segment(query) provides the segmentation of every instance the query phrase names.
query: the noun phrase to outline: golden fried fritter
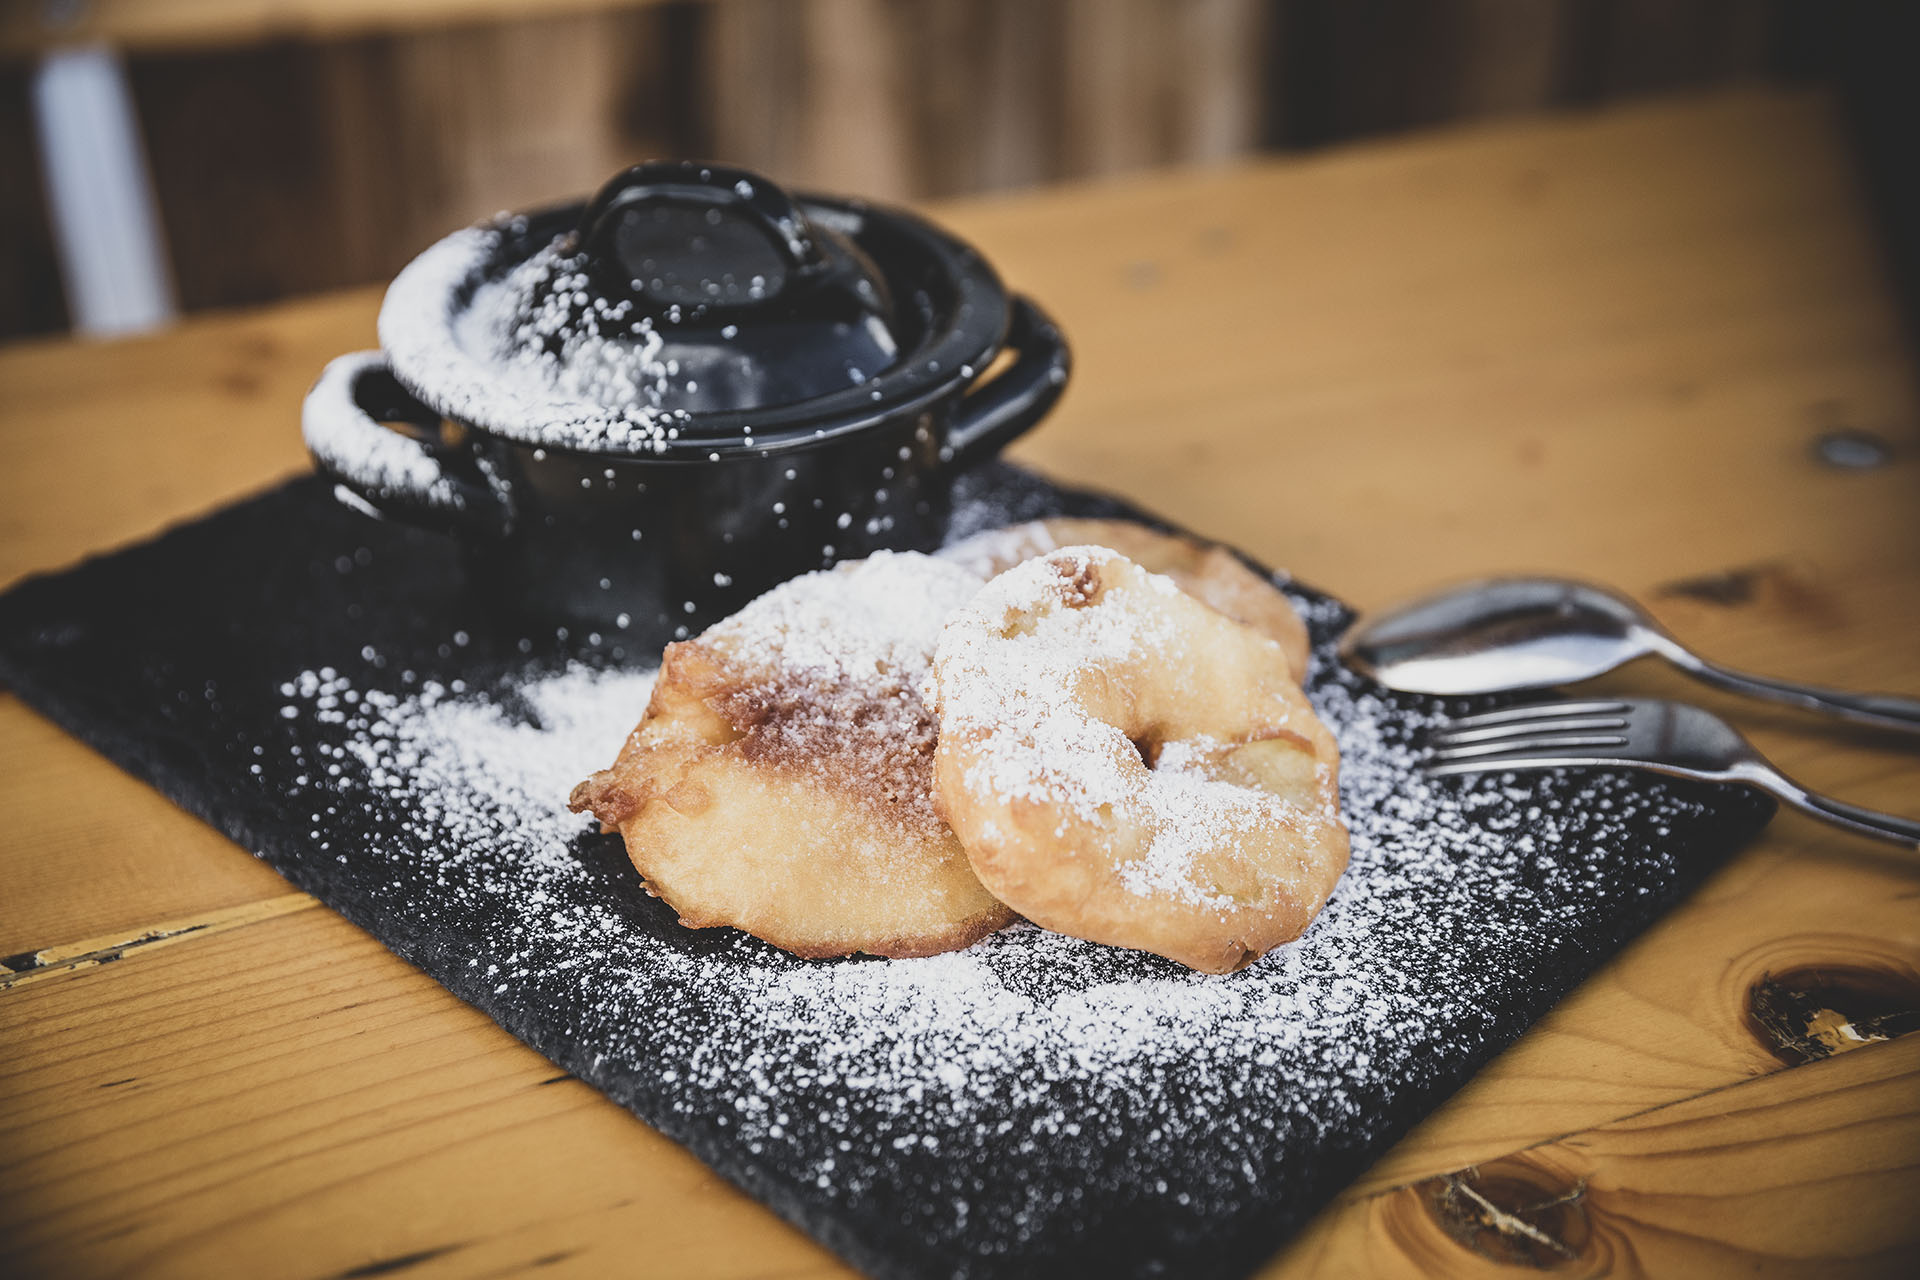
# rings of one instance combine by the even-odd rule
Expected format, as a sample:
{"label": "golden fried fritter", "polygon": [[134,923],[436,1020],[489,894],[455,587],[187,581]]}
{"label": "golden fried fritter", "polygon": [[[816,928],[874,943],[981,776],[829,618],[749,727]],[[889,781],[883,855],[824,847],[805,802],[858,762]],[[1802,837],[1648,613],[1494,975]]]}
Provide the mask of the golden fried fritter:
{"label": "golden fried fritter", "polygon": [[1014,918],[978,882],[951,830],[935,811],[931,793],[935,722],[920,693],[942,621],[978,589],[982,580],[960,566],[915,553],[883,554],[784,583],[693,640],[668,646],[647,712],[612,767],[579,784],[569,802],[620,831],[647,888],[675,908],[688,927],[734,926],[802,956],[922,956],[962,947]]}

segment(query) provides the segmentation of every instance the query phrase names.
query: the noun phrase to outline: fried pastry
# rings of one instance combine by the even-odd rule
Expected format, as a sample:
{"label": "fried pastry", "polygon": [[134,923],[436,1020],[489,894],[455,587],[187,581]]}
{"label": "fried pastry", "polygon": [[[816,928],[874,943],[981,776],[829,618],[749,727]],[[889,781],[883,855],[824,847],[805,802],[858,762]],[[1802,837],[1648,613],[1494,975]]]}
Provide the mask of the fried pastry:
{"label": "fried pastry", "polygon": [[1169,576],[1185,591],[1233,619],[1265,633],[1283,648],[1295,681],[1305,680],[1310,645],[1307,629],[1283,593],[1226,549],[1188,537],[1158,531],[1131,520],[1059,518],[1034,521],[985,532],[943,549],[938,554],[990,578],[1026,560],[1066,546],[1091,545],[1112,548],[1149,571]]}
{"label": "fried pastry", "polygon": [[690,928],[731,925],[804,957],[819,958],[862,952],[891,957],[924,956],[964,946],[1014,918],[981,886],[951,830],[935,811],[931,791],[935,722],[920,693],[942,622],[981,587],[981,578],[956,564],[913,553],[885,553],[792,580],[690,641],[667,646],[649,706],[613,766],[577,786],[569,803],[619,830],[648,889],[671,905]]}
{"label": "fried pastry", "polygon": [[938,735],[934,780],[938,802],[991,894],[1045,928],[1109,944],[1152,951],[1203,972],[1230,972],[1305,931],[1347,865],[1347,833],[1338,813],[1338,748],[1296,682],[1280,644],[1253,628],[1234,621],[1109,548],[1064,548],[1024,562],[993,580],[944,627],[934,661]]}

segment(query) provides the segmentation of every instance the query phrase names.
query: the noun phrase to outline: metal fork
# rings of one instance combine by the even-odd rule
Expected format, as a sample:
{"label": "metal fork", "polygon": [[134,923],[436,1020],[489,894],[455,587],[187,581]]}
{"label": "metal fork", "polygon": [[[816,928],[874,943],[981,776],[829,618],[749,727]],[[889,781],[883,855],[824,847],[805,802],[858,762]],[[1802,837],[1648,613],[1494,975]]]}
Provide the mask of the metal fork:
{"label": "metal fork", "polygon": [[1854,832],[1920,850],[1920,822],[1873,811],[1812,792],[1780,772],[1731,727],[1712,713],[1685,704],[1653,699],[1568,701],[1534,704],[1461,718],[1431,734],[1428,771],[1439,776],[1488,771],[1522,771],[1572,767],[1633,767],[1695,780],[1741,784],[1768,792],[1790,806]]}

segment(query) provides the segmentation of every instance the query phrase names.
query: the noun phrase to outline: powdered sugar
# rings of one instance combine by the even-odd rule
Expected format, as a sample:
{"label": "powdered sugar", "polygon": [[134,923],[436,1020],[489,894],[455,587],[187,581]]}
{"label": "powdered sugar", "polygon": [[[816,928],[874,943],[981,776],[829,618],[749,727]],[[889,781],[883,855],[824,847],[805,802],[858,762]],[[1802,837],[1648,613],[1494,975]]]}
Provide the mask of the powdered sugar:
{"label": "powdered sugar", "polygon": [[1149,899],[1168,898],[1195,904],[1231,908],[1232,899],[1211,891],[1194,876],[1196,860],[1214,849],[1239,847],[1248,835],[1264,828],[1277,806],[1273,798],[1257,795],[1244,788],[1169,763],[1164,751],[1140,793],[1151,818],[1152,837],[1141,857],[1119,865],[1118,882],[1133,893]]}
{"label": "powdered sugar", "polygon": [[950,834],[932,805],[932,768],[937,725],[921,694],[935,641],[947,616],[978,590],[980,579],[958,566],[917,553],[879,552],[865,560],[801,576],[769,591],[692,642],[719,663],[721,691],[709,699],[742,736],[737,745],[747,763],[798,775],[866,806],[872,818],[903,835],[898,851],[906,875],[916,874],[929,847],[949,847]]}
{"label": "powdered sugar", "polygon": [[[1059,816],[1055,832],[1078,851],[1098,849],[1117,859],[1117,883],[1139,896],[1233,911],[1234,897],[1209,883],[1199,860],[1262,831],[1307,829],[1338,821],[1332,813],[1312,813],[1270,792],[1222,781],[1207,768],[1208,744],[1175,736],[1155,745],[1161,754],[1148,769],[1113,715],[1136,713],[1138,698],[1113,696],[1114,683],[1165,687],[1161,701],[1188,704],[1185,666],[1203,659],[1175,615],[1156,606],[1155,598],[1185,598],[1170,577],[1137,570],[1105,548],[1075,546],[1029,561],[997,577],[954,617],[942,635],[936,662],[943,730],[957,735],[969,756],[965,784],[986,810],[1016,804]],[[1274,858],[1260,857],[1262,874],[1285,880]],[[1273,646],[1272,662],[1284,672],[1284,656]],[[993,534],[964,545],[992,547]],[[1096,605],[1089,594],[1098,585],[1104,593]]]}
{"label": "powdered sugar", "polygon": [[992,576],[1021,561],[1057,549],[1059,545],[1043,522],[1028,522],[1022,524],[989,529],[942,548],[940,555],[984,577]]}
{"label": "powdered sugar", "polygon": [[398,378],[447,416],[527,444],[592,451],[665,453],[677,437],[684,414],[660,409],[661,392],[674,371],[657,359],[661,341],[648,322],[632,316],[627,302],[609,303],[587,284],[581,260],[558,238],[491,277],[510,224],[469,228],[437,242],[404,268],[389,287],[379,318],[379,338]]}
{"label": "powdered sugar", "polygon": [[765,661],[820,683],[871,682],[877,673],[916,688],[927,676],[933,645],[949,615],[967,601],[981,585],[980,577],[958,566],[920,553],[879,551],[864,560],[801,576],[763,595],[701,636],[701,641],[734,652],[766,656]]}
{"label": "powdered sugar", "polygon": [[306,446],[326,468],[376,494],[408,494],[431,504],[459,507],[460,495],[421,443],[372,421],[354,402],[353,384],[364,373],[384,364],[380,352],[361,352],[338,357],[329,363],[303,405],[302,430]]}
{"label": "powdered sugar", "polygon": [[1307,935],[1233,976],[1199,976],[1157,959],[1016,925],[963,952],[925,960],[804,962],[727,931],[688,932],[641,892],[617,842],[563,807],[570,784],[610,759],[646,701],[649,673],[527,667],[481,689],[435,684],[402,697],[328,670],[287,682],[289,803],[306,806],[320,841],[349,829],[379,834],[330,848],[341,889],[385,938],[439,937],[426,962],[450,986],[868,1266],[896,1273],[994,1274],[1097,1263],[1116,1274],[1223,1272],[1243,1268],[1669,896],[1679,869],[1653,836],[1708,812],[1685,793],[1616,773],[1435,782],[1421,775],[1416,737],[1438,718],[1438,704],[1384,695],[1324,659],[1339,608],[1302,595],[1323,647],[1311,692],[1344,749],[1342,787],[1354,852],[1348,873]]}
{"label": "powdered sugar", "polygon": [[[1133,664],[1154,647],[1155,635],[1116,620],[1117,611],[1047,608],[1075,587],[1045,562],[1034,559],[989,583],[943,633],[935,665],[942,674],[939,709],[950,732],[979,738],[1008,723],[1020,726],[1020,733],[998,736],[994,750],[981,752],[968,774],[969,789],[1043,805],[1066,804],[1081,819],[1097,822],[1138,799],[1125,764],[1138,761],[1133,746],[1116,726],[1091,719],[1073,696],[1095,668]],[[993,660],[994,649],[1016,638],[1021,650],[1018,662]],[[1088,549],[1073,562],[1081,568],[1113,560],[1113,553]]]}

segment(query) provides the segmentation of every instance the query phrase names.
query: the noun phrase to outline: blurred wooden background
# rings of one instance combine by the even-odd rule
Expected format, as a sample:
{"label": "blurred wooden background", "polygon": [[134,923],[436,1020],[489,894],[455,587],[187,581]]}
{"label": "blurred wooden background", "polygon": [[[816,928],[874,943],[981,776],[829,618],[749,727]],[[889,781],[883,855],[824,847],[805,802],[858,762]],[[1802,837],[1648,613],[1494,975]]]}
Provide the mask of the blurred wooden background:
{"label": "blurred wooden background", "polygon": [[1220,159],[1509,113],[1585,106],[1643,94],[1811,74],[1808,6],[1787,0],[671,0],[337,0],[270,6],[258,0],[2,0],[0,31],[0,337],[62,329],[66,318],[33,151],[27,92],[34,56],[58,43],[106,36],[123,52],[148,150],[180,305],[186,310],[267,300],[385,278],[439,234],[493,211],[585,192],[622,165],[648,157],[721,156],[793,184],[910,200]]}

